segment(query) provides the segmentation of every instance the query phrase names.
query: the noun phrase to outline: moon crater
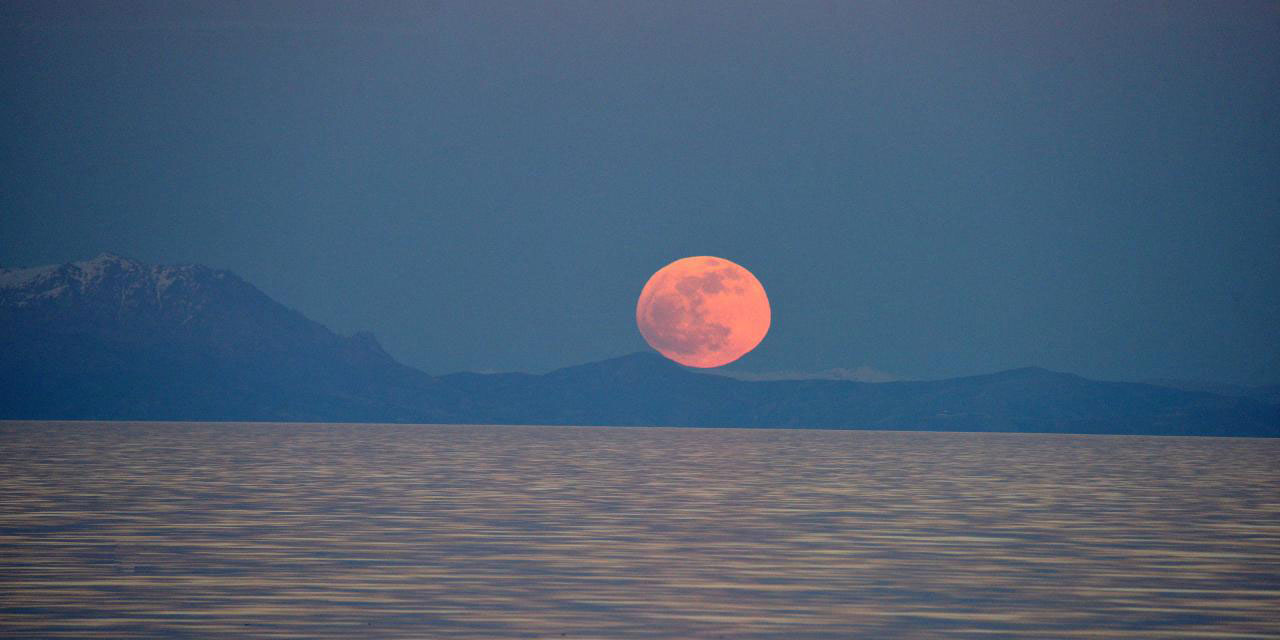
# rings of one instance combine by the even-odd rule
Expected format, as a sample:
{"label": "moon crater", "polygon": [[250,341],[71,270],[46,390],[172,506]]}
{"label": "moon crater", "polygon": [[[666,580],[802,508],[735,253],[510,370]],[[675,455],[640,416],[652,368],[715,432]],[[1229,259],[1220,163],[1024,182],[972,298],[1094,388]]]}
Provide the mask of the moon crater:
{"label": "moon crater", "polygon": [[665,356],[684,365],[696,367],[717,367],[734,361],[757,346],[767,332],[770,324],[770,307],[762,285],[748,270],[728,260],[709,256],[696,256],[675,261],[656,272],[645,285],[637,304],[637,325],[648,343]]}

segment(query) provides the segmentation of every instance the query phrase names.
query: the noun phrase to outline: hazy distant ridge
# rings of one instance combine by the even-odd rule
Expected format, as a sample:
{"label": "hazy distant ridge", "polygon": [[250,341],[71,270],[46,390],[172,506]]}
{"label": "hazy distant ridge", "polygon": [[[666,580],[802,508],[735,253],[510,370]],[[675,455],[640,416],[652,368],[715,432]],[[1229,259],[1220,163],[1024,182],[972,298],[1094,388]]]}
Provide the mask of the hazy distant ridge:
{"label": "hazy distant ridge", "polygon": [[0,417],[21,419],[273,420],[854,428],[1102,433],[1280,436],[1280,405],[1254,398],[1148,384],[1104,382],[1033,368],[939,381],[871,383],[830,379],[746,381],[691,371],[648,352],[563,369],[547,374],[457,374],[435,377],[397,363],[369,335],[341,336],[276,302],[234,274],[197,265],[154,266],[105,253],[90,261],[30,269],[0,269]]}

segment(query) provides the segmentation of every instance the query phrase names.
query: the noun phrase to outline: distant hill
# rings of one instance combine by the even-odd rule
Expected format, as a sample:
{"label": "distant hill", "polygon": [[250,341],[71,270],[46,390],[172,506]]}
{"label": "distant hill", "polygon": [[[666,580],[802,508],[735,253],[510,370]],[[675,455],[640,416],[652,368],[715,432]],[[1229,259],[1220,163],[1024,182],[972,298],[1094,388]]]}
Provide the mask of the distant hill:
{"label": "distant hill", "polygon": [[1157,379],[1145,381],[1153,385],[1191,391],[1201,391],[1226,396],[1251,398],[1273,404],[1280,404],[1280,385],[1249,386],[1221,383],[1168,379]]}
{"label": "distant hill", "polygon": [[1234,398],[1135,383],[1102,382],[1036,368],[1019,369],[987,375],[926,382],[867,383],[827,380],[749,382],[692,372],[653,354],[641,353],[519,380],[520,402],[511,402],[512,388],[503,389],[482,403],[492,421],[556,424],[640,424],[772,427],[791,427],[1087,433],[1280,436],[1280,407],[1245,398]]}
{"label": "distant hill", "polygon": [[370,335],[340,336],[276,302],[232,273],[196,265],[156,266],[105,253],[90,261],[28,269],[0,269],[0,419],[240,420],[785,427],[1257,436],[1280,437],[1280,406],[1253,398],[1147,384],[1104,382],[1033,368],[939,381],[874,383],[839,380],[744,381],[687,369],[649,352],[562,369],[545,375],[464,373],[435,377],[395,362]]}

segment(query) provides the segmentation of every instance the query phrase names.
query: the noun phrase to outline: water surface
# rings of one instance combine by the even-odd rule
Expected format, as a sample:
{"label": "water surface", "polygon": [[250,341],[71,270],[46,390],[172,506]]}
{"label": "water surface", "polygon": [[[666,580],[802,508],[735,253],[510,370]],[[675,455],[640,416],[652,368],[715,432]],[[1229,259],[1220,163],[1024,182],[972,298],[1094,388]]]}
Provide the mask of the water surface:
{"label": "water surface", "polygon": [[258,424],[0,423],[0,637],[354,638],[849,638],[853,637],[1280,638],[1280,440],[787,430]]}

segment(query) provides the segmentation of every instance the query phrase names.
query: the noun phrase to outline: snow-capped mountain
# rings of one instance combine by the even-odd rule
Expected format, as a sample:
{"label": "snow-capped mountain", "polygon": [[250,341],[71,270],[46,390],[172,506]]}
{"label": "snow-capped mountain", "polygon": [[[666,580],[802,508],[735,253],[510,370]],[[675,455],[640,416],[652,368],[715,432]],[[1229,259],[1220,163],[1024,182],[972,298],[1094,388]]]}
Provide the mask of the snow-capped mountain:
{"label": "snow-capped mountain", "polygon": [[76,299],[107,292],[123,294],[127,300],[121,300],[130,305],[159,303],[173,284],[180,281],[189,282],[198,277],[226,278],[229,274],[195,265],[151,266],[111,253],[103,253],[92,259],[65,264],[16,269],[0,268],[0,306],[20,308],[71,302]]}
{"label": "snow-capped mountain", "polygon": [[[0,310],[11,320],[41,322],[41,330],[64,331],[136,330],[144,326],[154,331],[216,334],[224,338],[250,331],[288,330],[293,338],[331,342],[338,338],[320,325],[279,304],[231,272],[198,265],[149,265],[108,252],[90,260],[24,269],[0,269]],[[221,323],[234,320],[237,333]]]}
{"label": "snow-capped mountain", "polygon": [[[376,416],[390,418],[422,415],[418,391],[431,377],[393,361],[370,335],[341,336],[275,301],[231,272],[198,265],[148,265],[107,252],[87,261],[23,269],[0,269],[0,344],[5,348],[0,373],[5,413],[41,417],[195,417],[205,415],[307,419],[338,419],[366,414],[377,405]],[[397,399],[412,397],[413,410],[395,406]]]}

